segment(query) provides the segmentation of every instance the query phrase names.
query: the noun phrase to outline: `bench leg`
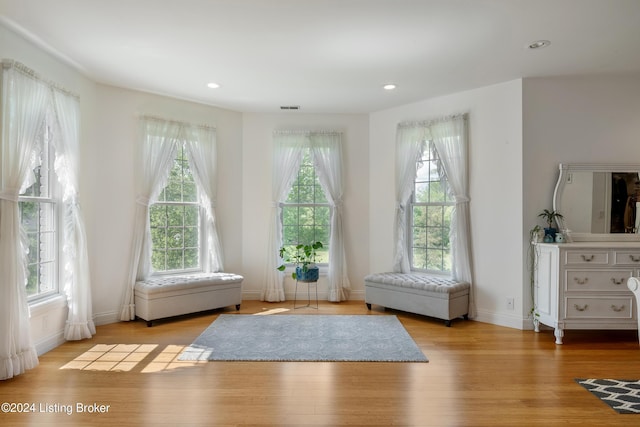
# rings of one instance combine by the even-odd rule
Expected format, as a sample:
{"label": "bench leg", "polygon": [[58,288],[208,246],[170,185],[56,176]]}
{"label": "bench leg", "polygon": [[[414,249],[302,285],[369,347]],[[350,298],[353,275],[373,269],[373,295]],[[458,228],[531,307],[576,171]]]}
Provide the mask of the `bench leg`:
{"label": "bench leg", "polygon": [[371,303],[366,303],[366,307],[367,305],[368,310],[371,310]]}
{"label": "bench leg", "polygon": [[236,306],[235,306],[237,311],[241,310],[240,309],[241,304],[240,306],[240,304],[236,304]]}

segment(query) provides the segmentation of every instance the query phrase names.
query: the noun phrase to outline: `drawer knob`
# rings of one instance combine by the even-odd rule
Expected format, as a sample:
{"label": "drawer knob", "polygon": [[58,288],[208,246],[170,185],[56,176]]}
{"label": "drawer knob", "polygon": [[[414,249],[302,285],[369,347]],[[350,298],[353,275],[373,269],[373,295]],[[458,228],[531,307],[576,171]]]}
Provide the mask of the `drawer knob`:
{"label": "drawer knob", "polygon": [[[582,260],[586,262],[589,262],[593,260],[594,259],[594,255],[592,254],[588,256],[584,255],[581,255]],[[640,262],[640,259],[639,260]]]}
{"label": "drawer knob", "polygon": [[623,305],[619,307],[615,306],[616,305],[611,305],[611,309],[616,312],[620,312],[624,310],[625,308],[625,306]]}
{"label": "drawer knob", "polygon": [[635,256],[632,254],[629,255],[629,256],[631,260],[631,261],[636,262],[640,262],[640,256]]}
{"label": "drawer knob", "polygon": [[588,278],[581,279],[577,277],[574,277],[574,280],[577,284],[582,285],[586,284],[588,282]]}
{"label": "drawer knob", "polygon": [[583,307],[581,307],[576,304],[574,304],[574,308],[578,311],[582,312],[586,310],[587,310],[588,306],[586,303]]}
{"label": "drawer knob", "polygon": [[619,280],[616,280],[616,278],[611,278],[611,282],[616,285],[622,285],[620,284],[624,283],[625,279],[623,278]]}

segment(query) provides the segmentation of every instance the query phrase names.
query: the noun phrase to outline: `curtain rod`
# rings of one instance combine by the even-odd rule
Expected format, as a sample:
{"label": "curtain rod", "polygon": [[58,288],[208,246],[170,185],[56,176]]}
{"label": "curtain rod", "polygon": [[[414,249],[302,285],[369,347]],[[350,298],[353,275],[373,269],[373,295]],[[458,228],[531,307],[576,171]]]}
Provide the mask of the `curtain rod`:
{"label": "curtain rod", "polygon": [[434,124],[439,123],[455,120],[461,118],[464,120],[468,120],[468,113],[462,113],[458,114],[455,114],[438,118],[425,120],[421,121],[408,121],[402,122],[398,124],[398,128],[407,127],[418,127],[422,126],[427,127]]}
{"label": "curtain rod", "polygon": [[171,119],[168,119],[163,117],[143,114],[137,115],[137,119],[143,119],[157,121],[166,122],[180,125],[187,126],[216,131],[216,127],[209,125],[203,124],[199,124]]}
{"label": "curtain rod", "polygon": [[279,135],[314,135],[318,134],[327,135],[342,135],[343,133],[342,131],[330,130],[297,130],[274,130],[273,133],[274,136]]}
{"label": "curtain rod", "polygon": [[22,74],[35,80],[43,83],[47,85],[51,90],[55,90],[64,94],[75,98],[79,100],[80,96],[77,94],[52,81],[48,80],[44,78],[34,70],[19,62],[11,59],[2,59],[2,69],[14,69]]}

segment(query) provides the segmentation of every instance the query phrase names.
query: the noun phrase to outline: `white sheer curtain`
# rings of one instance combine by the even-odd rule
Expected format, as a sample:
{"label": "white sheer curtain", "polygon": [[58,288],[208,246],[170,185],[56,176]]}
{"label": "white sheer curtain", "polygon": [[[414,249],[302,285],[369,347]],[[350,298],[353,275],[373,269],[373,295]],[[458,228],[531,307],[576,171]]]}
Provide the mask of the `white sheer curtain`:
{"label": "white sheer curtain", "polygon": [[273,136],[274,144],[273,150],[272,191],[272,204],[270,220],[270,230],[267,252],[267,258],[265,276],[265,282],[260,297],[261,301],[276,302],[285,301],[283,282],[283,273],[276,269],[279,264],[278,252],[282,239],[282,226],[280,220],[281,208],[279,203],[285,200],[296,176],[301,163],[303,149],[306,145],[306,135],[294,132],[275,132]]}
{"label": "white sheer curtain", "polygon": [[[473,283],[472,255],[468,179],[468,154],[467,115],[458,115],[432,124],[430,128],[432,140],[440,159],[448,182],[455,200],[455,207],[452,218],[451,227],[452,275],[454,279]],[[471,285],[469,297],[469,317],[474,318],[476,314],[474,293]]]}
{"label": "white sheer curtain", "polygon": [[62,247],[63,288],[67,298],[69,312],[65,330],[65,340],[78,340],[92,337],[96,332],[93,320],[89,266],[86,235],[83,218],[78,200],[78,193],[77,188],[78,182],[77,175],[79,160],[80,106],[77,98],[67,93],[57,89],[53,89],[53,101],[58,130],[60,134],[55,141],[56,150],[55,171],[62,188],[63,193],[62,202],[64,206],[63,220]]}
{"label": "white sheer curtain", "polygon": [[130,265],[120,317],[124,321],[135,319],[134,288],[136,281],[146,279],[151,271],[151,242],[149,216],[149,206],[157,199],[165,184],[175,156],[181,128],[180,123],[143,116],[140,120],[140,140],[136,148],[136,194],[137,194]]}
{"label": "white sheer curtain", "polygon": [[21,240],[18,198],[22,184],[26,181],[27,175],[31,170],[33,153],[36,149],[37,136],[44,124],[49,92],[48,86],[38,79],[25,67],[18,64],[2,61],[2,119],[0,147],[0,379],[8,379],[20,374],[38,365],[37,354],[30,335],[29,312],[26,294],[26,274],[24,262],[25,249]]}
{"label": "white sheer curtain", "polygon": [[205,232],[207,257],[204,263],[204,269],[208,272],[217,272],[223,270],[222,250],[216,225],[215,207],[217,192],[217,167],[216,132],[213,128],[191,125],[186,129],[187,135],[187,148],[190,167],[199,191],[200,203],[205,214]]}
{"label": "white sheer curtain", "polygon": [[410,273],[407,236],[407,206],[412,192],[417,170],[416,165],[424,149],[426,140],[426,128],[409,123],[398,125],[396,139],[396,204],[395,227],[395,240],[393,272]]}
{"label": "white sheer curtain", "polygon": [[432,140],[442,164],[444,172],[452,190],[455,201],[455,208],[453,213],[450,236],[452,252],[452,277],[457,280],[466,281],[471,283],[469,309],[469,317],[475,317],[475,304],[473,288],[473,270],[472,261],[468,180],[468,127],[467,114],[452,116],[432,121],[403,123],[399,124],[397,133],[396,186],[398,207],[396,217],[396,240],[394,272],[409,272],[406,213],[406,207],[410,197],[416,173],[416,163],[423,151],[426,140]]}
{"label": "white sheer curtain", "polygon": [[341,134],[337,132],[310,133],[310,143],[314,162],[320,183],[332,208],[331,223],[328,281],[328,300],[334,302],[347,300],[349,296],[350,284],[347,276],[346,257],[344,247],[343,214],[343,190],[341,144]]}

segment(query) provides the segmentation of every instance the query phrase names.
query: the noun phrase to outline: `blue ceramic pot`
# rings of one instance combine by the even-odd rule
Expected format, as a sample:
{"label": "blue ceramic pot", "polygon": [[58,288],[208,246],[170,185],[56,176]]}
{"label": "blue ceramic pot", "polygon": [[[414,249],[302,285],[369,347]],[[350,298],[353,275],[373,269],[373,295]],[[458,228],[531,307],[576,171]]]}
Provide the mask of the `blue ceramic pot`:
{"label": "blue ceramic pot", "polygon": [[303,267],[296,267],[296,276],[298,281],[305,282],[314,282],[318,280],[319,276],[319,268],[316,266],[312,267],[308,267],[307,271],[303,271]]}

